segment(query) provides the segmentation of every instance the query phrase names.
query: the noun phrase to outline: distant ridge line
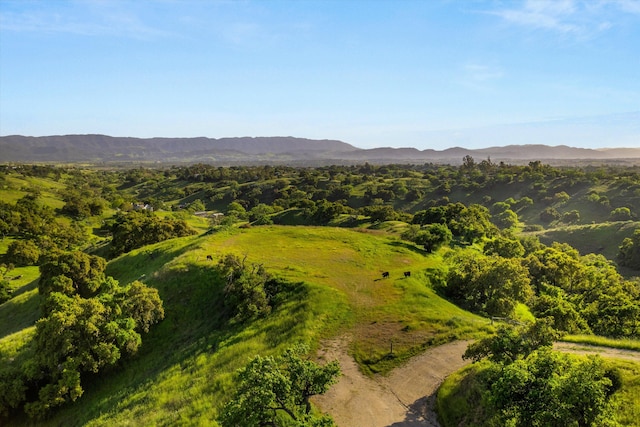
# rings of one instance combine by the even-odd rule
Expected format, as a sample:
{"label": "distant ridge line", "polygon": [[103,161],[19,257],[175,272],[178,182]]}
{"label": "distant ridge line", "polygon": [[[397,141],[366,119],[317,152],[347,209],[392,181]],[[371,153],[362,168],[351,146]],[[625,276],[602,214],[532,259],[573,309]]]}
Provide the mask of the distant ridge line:
{"label": "distant ridge line", "polygon": [[33,162],[54,163],[141,163],[148,162],[171,163],[192,163],[197,162],[226,164],[273,163],[361,163],[367,161],[379,163],[386,162],[418,163],[429,162],[461,162],[463,157],[469,155],[479,160],[490,158],[492,161],[561,160],[581,159],[586,160],[640,159],[640,148],[606,148],[594,149],[570,147],[566,145],[551,146],[542,144],[496,146],[479,149],[468,149],[460,147],[452,147],[440,151],[432,149],[419,150],[411,147],[399,148],[383,147],[368,149],[362,149],[338,140],[323,139],[319,140],[287,136],[210,138],[204,137],[175,138],[169,137],[138,138],[134,137],[118,137],[96,134],[80,135],[56,135],[39,137],[16,135],[0,136],[0,162],[29,163]]}

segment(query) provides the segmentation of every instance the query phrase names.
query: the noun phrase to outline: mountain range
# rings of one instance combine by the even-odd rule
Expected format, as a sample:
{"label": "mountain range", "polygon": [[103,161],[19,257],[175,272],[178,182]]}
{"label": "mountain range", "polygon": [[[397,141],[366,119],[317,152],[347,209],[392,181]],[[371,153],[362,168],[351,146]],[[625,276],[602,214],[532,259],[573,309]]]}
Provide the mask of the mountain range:
{"label": "mountain range", "polygon": [[0,163],[101,163],[112,164],[165,163],[189,163],[200,162],[224,165],[229,164],[279,163],[298,164],[350,164],[367,162],[378,163],[461,163],[463,158],[468,155],[480,160],[489,158],[495,162],[503,161],[517,163],[539,160],[549,163],[564,163],[571,160],[609,162],[615,161],[640,163],[640,148],[618,148],[588,149],[565,146],[529,145],[512,145],[479,149],[468,149],[457,147],[442,150],[386,147],[369,149],[361,149],[339,140],[316,140],[292,137],[245,137],[213,139],[204,137],[190,138],[143,138],[119,137],[91,134],[35,137],[16,135],[0,136]]}

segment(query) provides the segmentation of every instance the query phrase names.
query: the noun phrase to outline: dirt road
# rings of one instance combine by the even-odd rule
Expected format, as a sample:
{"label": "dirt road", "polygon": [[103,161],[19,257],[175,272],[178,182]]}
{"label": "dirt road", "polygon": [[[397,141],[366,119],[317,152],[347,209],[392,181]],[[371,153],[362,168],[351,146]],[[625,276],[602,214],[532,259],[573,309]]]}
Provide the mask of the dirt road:
{"label": "dirt road", "polygon": [[342,375],[339,382],[324,395],[314,397],[314,402],[322,411],[330,414],[339,427],[410,427],[425,426],[432,427],[439,426],[434,409],[435,393],[445,377],[469,363],[461,358],[469,342],[457,341],[430,349],[424,353],[411,359],[408,363],[396,369],[388,376],[367,377],[360,372],[354,360],[347,354],[348,338],[343,337],[327,343],[320,357],[328,360],[339,360],[342,370]]}
{"label": "dirt road", "polygon": [[[436,391],[444,378],[470,362],[462,360],[462,355],[468,345],[468,341],[457,341],[430,349],[424,353],[413,358],[404,365],[395,369],[387,376],[367,377],[360,372],[354,360],[347,353],[350,338],[343,337],[327,342],[319,355],[322,359],[339,361],[342,371],[341,379],[324,395],[315,397],[314,402],[322,411],[330,414],[339,427],[439,427],[434,407]],[[556,343],[553,347],[557,350],[579,354],[599,354],[606,357],[634,360],[640,363],[640,352],[566,343]]]}

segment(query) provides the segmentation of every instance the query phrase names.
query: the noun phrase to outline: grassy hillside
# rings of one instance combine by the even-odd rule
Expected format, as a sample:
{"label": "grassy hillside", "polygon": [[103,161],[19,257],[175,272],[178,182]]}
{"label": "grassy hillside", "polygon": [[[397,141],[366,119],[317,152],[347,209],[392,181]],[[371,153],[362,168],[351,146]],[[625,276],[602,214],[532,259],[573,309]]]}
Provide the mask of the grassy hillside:
{"label": "grassy hillside", "polygon": [[640,227],[640,222],[636,221],[620,221],[616,222],[606,222],[594,224],[569,226],[554,228],[536,233],[542,243],[549,245],[555,241],[567,243],[577,249],[581,254],[596,253],[602,254],[609,259],[615,259],[618,253],[618,249],[625,237],[631,237],[635,229]]}
{"label": "grassy hillside", "polygon": [[[84,378],[85,394],[76,404],[64,407],[40,425],[212,425],[219,409],[234,387],[234,372],[254,354],[272,354],[301,341],[316,348],[323,339],[350,334],[351,353],[365,373],[384,373],[425,348],[459,338],[472,338],[491,330],[488,320],[471,314],[439,297],[429,286],[430,272],[448,265],[449,248],[427,256],[422,249],[397,237],[407,228],[414,212],[450,202],[479,203],[491,209],[495,202],[507,200],[518,214],[517,230],[528,227],[544,243],[567,242],[583,253],[595,252],[614,260],[620,243],[640,225],[637,221],[607,222],[614,207],[630,206],[634,220],[640,211],[640,185],[629,179],[627,184],[616,178],[575,175],[569,170],[540,172],[533,168],[512,168],[494,165],[488,173],[427,165],[421,168],[331,168],[312,170],[267,167],[182,171],[177,168],[164,171],[145,169],[117,172],[88,171],[33,176],[10,170],[0,181],[0,199],[13,204],[25,195],[38,193],[37,203],[55,210],[55,220],[69,225],[72,217],[59,210],[65,205],[64,196],[77,185],[88,189],[86,199],[100,198],[105,204],[102,213],[77,221],[89,234],[87,241],[74,248],[109,257],[109,235],[102,227],[118,208],[130,209],[133,201],[146,201],[157,207],[156,216],[185,219],[200,235],[176,239],[141,248],[110,261],[107,273],[125,284],[139,278],[159,290],[167,316],[144,340],[138,356],[99,376]],[[263,266],[268,272],[292,284],[269,317],[240,324],[229,321],[225,315],[222,284],[214,268],[217,260],[228,252]],[[26,356],[39,314],[38,267],[18,267],[7,274],[14,297],[0,306],[0,367]],[[226,212],[230,202],[239,201],[248,214],[236,218],[235,226],[251,220],[251,209],[266,203],[274,208],[271,219],[281,224],[297,225],[229,228],[214,233],[208,220],[194,215],[188,204],[200,200],[206,209]],[[346,208],[322,223],[309,213],[328,199]],[[389,205],[398,211],[393,220],[374,220],[358,207]],[[550,222],[541,220],[541,212],[549,206],[556,210],[559,218]],[[12,239],[25,237],[10,233],[0,241],[0,254],[5,253]],[[580,217],[571,225],[561,216],[578,210]],[[520,305],[518,317],[532,317],[526,306]],[[16,419],[11,424],[33,425],[29,419]],[[417,189],[416,198],[403,196]],[[525,198],[532,198],[531,205],[518,201]],[[307,226],[320,223],[327,227]]]}
{"label": "grassy hillside", "polygon": [[[427,287],[423,271],[439,262],[438,256],[425,257],[421,250],[382,233],[318,227],[282,227],[272,226],[171,240],[137,250],[110,262],[107,273],[125,283],[145,275],[145,283],[158,288],[165,305],[166,317],[144,340],[142,350],[136,358],[123,363],[121,369],[89,380],[85,395],[76,404],[65,407],[42,425],[210,425],[233,386],[233,373],[255,353],[269,354],[287,347],[296,342],[305,342],[315,346],[322,339],[345,333],[354,334],[352,353],[367,371],[385,371],[426,346],[456,338],[471,337],[490,327],[486,320],[468,313],[443,300]],[[295,284],[285,300],[267,318],[243,324],[229,323],[222,314],[222,288],[207,254],[216,258],[228,252],[247,257],[247,262],[260,263],[270,272]],[[2,360],[14,353],[22,341],[14,334],[29,334],[29,329],[3,330],[0,348]],[[36,289],[24,294],[21,306],[37,310],[38,297]],[[8,316],[17,310],[4,304],[0,313],[0,326],[15,322]],[[17,322],[25,329],[33,319],[24,319]],[[16,425],[31,425],[29,420],[19,419]],[[382,280],[381,271],[390,271],[390,277]],[[404,278],[403,271],[412,271],[412,277]],[[394,355],[388,354],[391,341]]]}

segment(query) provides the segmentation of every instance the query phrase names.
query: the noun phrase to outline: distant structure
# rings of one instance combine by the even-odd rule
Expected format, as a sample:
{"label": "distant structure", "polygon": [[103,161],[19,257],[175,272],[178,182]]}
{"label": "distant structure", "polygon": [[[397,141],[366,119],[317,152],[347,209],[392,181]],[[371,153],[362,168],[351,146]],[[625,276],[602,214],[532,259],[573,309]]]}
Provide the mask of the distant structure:
{"label": "distant structure", "polygon": [[134,203],[132,204],[133,210],[140,211],[144,210],[145,211],[153,212],[154,209],[153,208],[151,205],[143,203]]}
{"label": "distant structure", "polygon": [[194,215],[199,217],[208,218],[218,219],[223,218],[224,214],[219,212],[205,211],[196,211],[198,212],[194,212]]}

